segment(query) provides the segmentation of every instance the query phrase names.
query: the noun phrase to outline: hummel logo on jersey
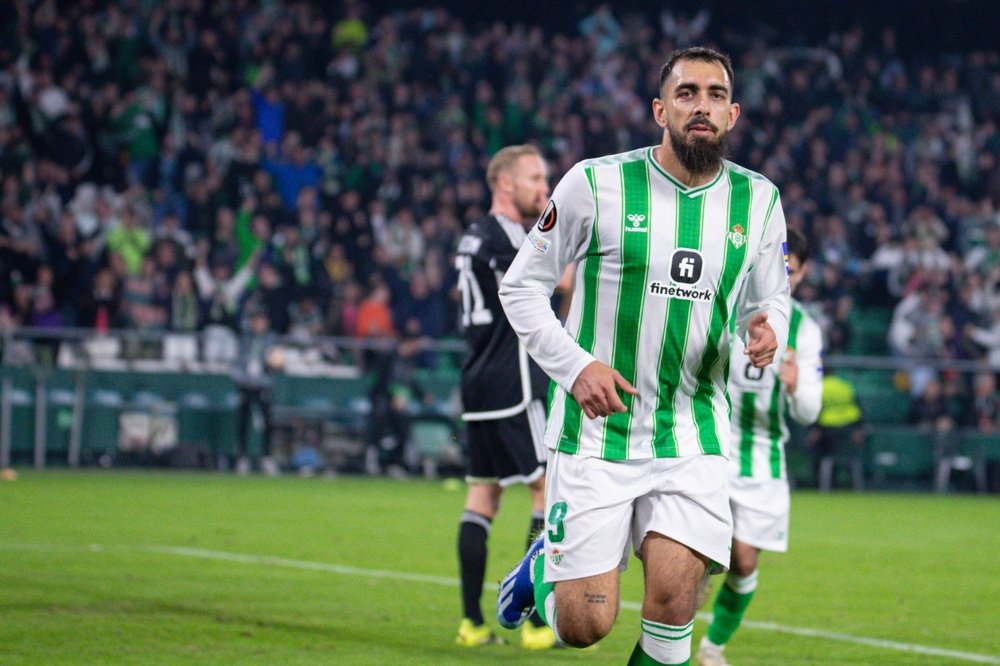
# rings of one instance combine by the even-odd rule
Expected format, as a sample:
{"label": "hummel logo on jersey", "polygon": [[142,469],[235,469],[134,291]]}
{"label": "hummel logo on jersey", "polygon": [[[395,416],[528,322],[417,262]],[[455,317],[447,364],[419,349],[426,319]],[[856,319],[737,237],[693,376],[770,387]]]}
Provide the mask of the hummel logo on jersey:
{"label": "hummel logo on jersey", "polygon": [[703,264],[702,256],[697,251],[684,249],[679,249],[674,252],[671,262],[670,276],[673,281],[689,285],[698,283],[701,277]]}
{"label": "hummel logo on jersey", "polygon": [[642,214],[632,213],[625,216],[629,223],[625,227],[625,231],[648,233],[648,225],[645,224],[646,220],[646,215]]}

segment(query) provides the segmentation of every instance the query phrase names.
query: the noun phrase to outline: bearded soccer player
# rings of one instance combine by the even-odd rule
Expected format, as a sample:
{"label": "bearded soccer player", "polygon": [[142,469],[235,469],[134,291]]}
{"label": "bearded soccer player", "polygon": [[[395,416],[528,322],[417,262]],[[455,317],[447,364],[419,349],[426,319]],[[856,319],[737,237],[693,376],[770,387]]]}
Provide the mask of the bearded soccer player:
{"label": "bearded soccer player", "polygon": [[[790,501],[785,462],[785,445],[789,437],[787,419],[791,418],[802,425],[810,425],[818,419],[822,398],[822,338],[820,326],[806,313],[797,301],[792,300],[786,351],[780,364],[761,369],[753,367],[742,354],[742,345],[738,338],[734,339],[729,384],[733,409],[729,488],[734,527],[730,570],[715,599],[711,624],[701,642],[697,657],[699,666],[728,666],[722,651],[738,628],[757,587],[759,554],[761,550],[787,552]],[[808,242],[799,230],[789,229],[787,233],[789,280],[793,291],[806,274],[809,251]]]}
{"label": "bearded soccer player", "polygon": [[[545,534],[501,583],[497,606],[498,620],[506,627],[518,626],[534,607],[566,645],[585,648],[610,632],[619,608],[619,572],[627,565],[630,548],[642,561],[646,578],[640,633],[629,664],[689,664],[697,590],[705,570],[724,570],[729,566],[732,522],[727,485],[729,411],[726,381],[732,335],[744,340],[746,359],[757,369],[770,364],[788,333],[788,285],[784,255],[785,224],[777,188],[765,178],[723,159],[725,134],[737,121],[740,107],[732,101],[733,71],[728,56],[700,46],[673,53],[661,70],[659,95],[652,103],[653,118],[663,131],[659,145],[577,163],[563,178],[500,285],[500,296],[510,323],[532,356],[556,383],[544,440],[548,448]],[[565,329],[551,310],[548,298],[566,265],[576,264],[574,295]]]}
{"label": "bearded soccer player", "polygon": [[[458,547],[464,616],[455,639],[457,644],[471,648],[497,641],[496,637],[485,623],[480,605],[487,555],[487,540],[505,488],[518,483],[528,485],[533,511],[528,533],[528,545],[534,541],[543,527],[545,450],[542,440],[545,418],[544,397],[548,381],[529,356],[507,321],[497,294],[499,283],[549,196],[546,164],[534,145],[507,146],[494,155],[487,168],[487,182],[493,196],[489,215],[471,225],[460,240],[457,253],[462,322],[469,351],[462,366],[461,388],[468,443],[467,499],[459,524]],[[528,649],[545,649],[555,646],[554,633],[535,616],[522,628],[520,645]]]}

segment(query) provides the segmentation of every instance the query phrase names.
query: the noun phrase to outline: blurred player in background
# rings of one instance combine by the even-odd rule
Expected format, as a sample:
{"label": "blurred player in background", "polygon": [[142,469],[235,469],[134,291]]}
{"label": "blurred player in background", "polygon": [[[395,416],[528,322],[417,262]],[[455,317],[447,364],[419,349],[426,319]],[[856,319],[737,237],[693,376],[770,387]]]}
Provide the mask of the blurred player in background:
{"label": "blurred player in background", "polygon": [[[530,546],[543,528],[545,451],[542,441],[545,418],[544,398],[548,380],[529,356],[508,323],[497,293],[500,281],[549,197],[546,165],[537,148],[526,144],[504,147],[490,161],[486,175],[493,201],[488,215],[470,226],[459,242],[456,261],[461,295],[461,318],[469,350],[461,370],[463,417],[467,424],[468,486],[466,503],[459,523],[458,546],[464,616],[455,641],[460,645],[472,647],[499,641],[484,621],[480,605],[487,558],[487,540],[505,488],[516,483],[528,485],[533,511],[526,541]],[[545,649],[555,645],[555,634],[536,617],[522,628],[521,645],[529,649]]]}
{"label": "blurred player in background", "polygon": [[[732,435],[730,457],[730,499],[734,528],[730,569],[715,598],[712,621],[698,651],[698,666],[726,666],[723,649],[738,628],[757,587],[758,577],[758,557],[761,550],[787,552],[790,500],[786,468],[785,445],[789,438],[788,417],[805,426],[815,423],[820,411],[822,395],[822,334],[819,326],[794,299],[791,304],[787,350],[779,364],[757,369],[744,357],[742,341],[734,337],[728,385],[732,403]],[[793,292],[807,273],[809,254],[808,240],[797,229],[788,229],[787,234],[789,280]]]}

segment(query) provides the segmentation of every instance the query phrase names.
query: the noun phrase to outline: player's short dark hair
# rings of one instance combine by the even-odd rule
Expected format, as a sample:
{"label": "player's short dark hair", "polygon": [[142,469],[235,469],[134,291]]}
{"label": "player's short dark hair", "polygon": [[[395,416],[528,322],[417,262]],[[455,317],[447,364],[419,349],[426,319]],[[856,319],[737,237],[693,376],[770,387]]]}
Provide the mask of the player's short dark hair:
{"label": "player's short dark hair", "polygon": [[735,85],[735,80],[732,62],[728,55],[707,47],[696,46],[673,51],[660,70],[659,89],[661,93],[665,82],[669,76],[677,62],[683,60],[693,60],[720,64],[724,69],[729,80],[731,92]]}
{"label": "player's short dark hair", "polygon": [[811,249],[808,239],[802,232],[795,228],[789,228],[786,230],[787,244],[787,249],[789,256],[794,255],[799,259],[800,264],[804,264],[810,258]]}

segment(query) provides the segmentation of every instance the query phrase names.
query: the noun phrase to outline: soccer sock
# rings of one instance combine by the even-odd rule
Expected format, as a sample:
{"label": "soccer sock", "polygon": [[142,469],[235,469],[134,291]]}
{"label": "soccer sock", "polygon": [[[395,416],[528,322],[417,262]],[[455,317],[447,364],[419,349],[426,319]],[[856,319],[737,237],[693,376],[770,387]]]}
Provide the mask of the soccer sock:
{"label": "soccer sock", "polygon": [[536,607],[535,611],[543,622],[551,628],[555,634],[557,639],[561,641],[556,624],[556,612],[554,588],[554,583],[544,582],[544,560],[545,554],[543,550],[533,562],[533,582]]}
{"label": "soccer sock", "polygon": [[[540,511],[533,511],[527,537],[526,549],[530,548],[541,534],[544,527],[544,513]],[[529,620],[534,627],[538,627],[545,626],[545,622],[541,618],[537,609],[529,616]]]}
{"label": "soccer sock", "polygon": [[641,618],[642,634],[628,662],[628,666],[650,666],[657,665],[688,666],[690,660],[693,620],[684,626],[675,626],[658,623]]}
{"label": "soccer sock", "polygon": [[460,519],[458,543],[458,551],[462,588],[462,596],[464,617],[469,618],[476,626],[484,624],[480,603],[485,573],[487,554],[487,541],[491,528],[491,520],[485,516],[471,511],[464,511]]}
{"label": "soccer sock", "polygon": [[730,573],[721,587],[714,603],[713,610],[713,618],[706,635],[709,642],[718,646],[723,646],[729,641],[740,625],[745,612],[751,601],[757,586],[758,573],[756,570],[746,577],[738,577]]}

